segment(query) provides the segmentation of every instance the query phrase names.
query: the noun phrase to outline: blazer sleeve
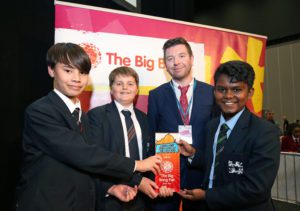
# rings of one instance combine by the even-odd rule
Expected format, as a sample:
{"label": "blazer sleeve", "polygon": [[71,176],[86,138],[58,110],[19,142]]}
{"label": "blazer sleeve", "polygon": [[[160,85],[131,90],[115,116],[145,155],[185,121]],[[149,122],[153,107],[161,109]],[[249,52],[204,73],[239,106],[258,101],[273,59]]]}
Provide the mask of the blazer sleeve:
{"label": "blazer sleeve", "polygon": [[41,152],[58,161],[74,167],[81,170],[92,173],[112,176],[122,178],[128,178],[132,176],[135,166],[135,161],[131,159],[109,152],[98,146],[88,144],[81,133],[68,125],[66,114],[59,113],[56,109],[46,105],[40,105],[38,106],[31,106],[26,110],[25,117],[25,127],[24,131],[25,141],[24,146],[26,149],[26,145],[33,145],[38,148]]}
{"label": "blazer sleeve", "polygon": [[247,164],[244,168],[244,173],[241,179],[237,180],[231,180],[223,183],[227,183],[218,188],[214,188],[206,190],[206,200],[207,204],[210,209],[217,209],[236,208],[240,208],[261,203],[269,199],[272,186],[276,176],[279,165],[280,150],[279,133],[278,128],[270,124],[265,125],[255,125],[257,126],[255,130],[256,135],[252,136],[253,145],[251,146],[249,158]]}
{"label": "blazer sleeve", "polygon": [[203,150],[197,150],[194,156],[193,157],[191,162],[187,161],[189,163],[187,164],[194,168],[196,168],[203,169],[205,164],[205,153],[204,155],[205,151]]}

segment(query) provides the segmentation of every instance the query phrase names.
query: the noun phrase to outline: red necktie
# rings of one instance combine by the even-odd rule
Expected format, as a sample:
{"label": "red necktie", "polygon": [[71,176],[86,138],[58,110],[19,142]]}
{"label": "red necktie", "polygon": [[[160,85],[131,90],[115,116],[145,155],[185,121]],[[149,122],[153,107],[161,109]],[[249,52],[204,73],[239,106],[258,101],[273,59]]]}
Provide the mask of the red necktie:
{"label": "red necktie", "polygon": [[187,93],[189,86],[190,85],[182,87],[180,86],[178,87],[181,92],[180,101],[181,106],[183,110],[183,114],[182,112],[181,115],[183,121],[185,125],[188,125],[189,123],[189,113],[187,112],[188,106],[188,101],[186,93]]}

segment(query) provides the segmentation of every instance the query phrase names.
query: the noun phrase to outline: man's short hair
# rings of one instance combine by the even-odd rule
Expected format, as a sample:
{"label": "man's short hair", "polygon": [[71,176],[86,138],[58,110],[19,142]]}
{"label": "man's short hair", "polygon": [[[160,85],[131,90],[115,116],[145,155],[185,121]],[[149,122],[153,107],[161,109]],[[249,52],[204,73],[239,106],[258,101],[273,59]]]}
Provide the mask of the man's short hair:
{"label": "man's short hair", "polygon": [[255,73],[252,66],[249,64],[245,62],[241,61],[229,61],[220,65],[217,69],[214,75],[214,79],[215,85],[222,74],[226,75],[230,78],[230,82],[234,83],[237,82],[245,82],[250,90],[253,86],[254,81],[255,77]]}
{"label": "man's short hair", "polygon": [[180,37],[175,37],[177,38],[173,38],[166,41],[163,46],[164,58],[165,58],[166,51],[167,49],[176,45],[182,44],[186,46],[187,50],[188,50],[189,56],[193,56],[192,50],[189,44],[184,38]]}
{"label": "man's short hair", "polygon": [[71,67],[74,67],[83,72],[88,74],[91,68],[91,63],[90,59],[88,55],[83,48],[76,44],[72,43],[57,43],[52,46],[48,50],[46,58],[47,66],[51,67],[51,69],[55,69],[54,68],[57,63],[61,63],[67,65]]}
{"label": "man's short hair", "polygon": [[133,68],[125,66],[121,66],[116,68],[110,73],[109,78],[109,85],[111,88],[113,84],[115,80],[115,78],[119,75],[128,76],[132,76],[134,78],[137,85],[138,87],[139,83],[139,77],[137,73]]}

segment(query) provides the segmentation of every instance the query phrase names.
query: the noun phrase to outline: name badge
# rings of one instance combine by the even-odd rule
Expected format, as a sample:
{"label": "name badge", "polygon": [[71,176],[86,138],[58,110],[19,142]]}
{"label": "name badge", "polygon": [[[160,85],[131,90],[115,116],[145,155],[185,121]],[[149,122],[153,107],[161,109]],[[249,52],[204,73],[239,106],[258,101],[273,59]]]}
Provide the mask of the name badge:
{"label": "name badge", "polygon": [[187,143],[191,144],[193,143],[192,136],[192,125],[179,125],[178,128],[179,135],[179,139],[186,141]]}

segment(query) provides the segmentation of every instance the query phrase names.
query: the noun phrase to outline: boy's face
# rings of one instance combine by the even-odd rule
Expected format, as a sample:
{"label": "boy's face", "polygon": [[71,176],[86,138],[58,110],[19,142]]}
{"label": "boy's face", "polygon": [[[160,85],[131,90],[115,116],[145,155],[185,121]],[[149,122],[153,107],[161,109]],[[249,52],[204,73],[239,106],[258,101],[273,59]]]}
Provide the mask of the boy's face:
{"label": "boy's face", "polygon": [[193,64],[193,56],[189,56],[188,50],[185,45],[181,44],[179,44],[166,49],[165,54],[165,63],[167,70],[174,80],[178,81],[182,81],[190,77],[192,77],[192,73],[191,71]]}
{"label": "boy's face", "polygon": [[75,104],[77,100],[77,96],[83,91],[86,86],[88,82],[89,76],[88,74],[82,72],[76,68],[61,63],[57,63],[54,68],[55,69],[50,69],[52,68],[48,67],[48,72],[50,76],[54,78],[54,87],[58,90],[63,94],[69,98],[70,98]]}
{"label": "boy's face", "polygon": [[228,120],[236,114],[243,109],[246,103],[252,96],[254,92],[253,88],[249,89],[247,84],[244,82],[238,81],[240,82],[230,82],[231,77],[230,79],[227,75],[222,74],[219,78],[215,85],[215,88],[214,93],[216,102],[220,107],[222,111],[222,113],[225,119]]}
{"label": "boy's face", "polygon": [[111,88],[111,93],[114,99],[119,103],[125,107],[126,107],[130,106],[133,102],[138,92],[138,87],[134,77],[133,76],[121,75],[117,75],[115,78]]}

